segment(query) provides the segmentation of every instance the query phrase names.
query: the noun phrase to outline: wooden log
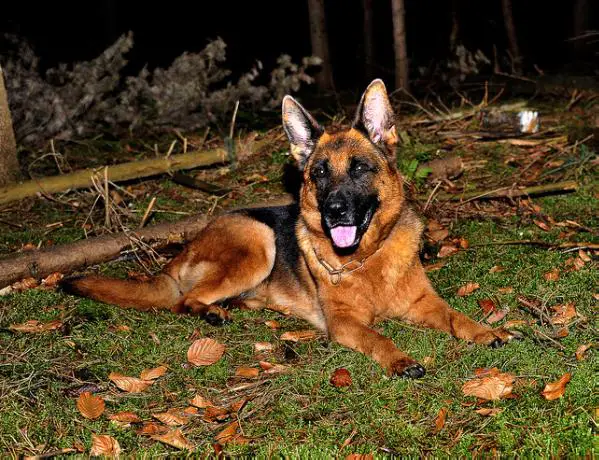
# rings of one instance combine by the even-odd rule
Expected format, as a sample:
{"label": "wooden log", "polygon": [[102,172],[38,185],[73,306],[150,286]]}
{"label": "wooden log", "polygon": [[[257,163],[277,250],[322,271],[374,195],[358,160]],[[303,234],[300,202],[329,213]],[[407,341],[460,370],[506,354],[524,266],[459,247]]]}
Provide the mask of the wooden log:
{"label": "wooden log", "polygon": [[72,173],[58,176],[44,177],[5,187],[0,188],[0,205],[40,194],[51,194],[72,189],[78,189],[92,186],[92,177],[99,173],[104,174],[104,168],[108,168],[107,175],[109,181],[115,182],[148,177],[169,172],[213,165],[227,161],[227,153],[225,149],[217,148],[218,149],[204,150],[152,159],[129,162],[115,165],[77,171]]}

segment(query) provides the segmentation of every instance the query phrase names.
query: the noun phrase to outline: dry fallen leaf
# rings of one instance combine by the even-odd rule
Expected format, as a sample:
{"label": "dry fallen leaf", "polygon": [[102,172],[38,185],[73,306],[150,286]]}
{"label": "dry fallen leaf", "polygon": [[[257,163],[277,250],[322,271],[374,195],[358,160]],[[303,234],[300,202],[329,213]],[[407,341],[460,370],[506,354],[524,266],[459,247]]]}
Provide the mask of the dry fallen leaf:
{"label": "dry fallen leaf", "polygon": [[278,321],[274,320],[266,320],[264,324],[268,327],[274,330],[278,329],[280,328],[280,324]]}
{"label": "dry fallen leaf", "polygon": [[312,330],[299,330],[297,331],[290,331],[283,333],[280,337],[281,340],[288,341],[296,342],[303,341],[308,341],[314,339],[316,336],[316,331]]}
{"label": "dry fallen leaf", "polygon": [[571,380],[571,373],[565,373],[561,378],[556,381],[547,384],[542,392],[543,397],[548,400],[554,400],[560,398],[564,395],[565,391],[566,384]]}
{"label": "dry fallen leaf", "polygon": [[10,330],[26,333],[40,333],[48,331],[55,330],[61,327],[63,323],[59,320],[56,320],[45,323],[43,323],[37,320],[29,320],[25,322],[20,324],[13,324],[9,326]]}
{"label": "dry fallen leaf", "polygon": [[557,268],[555,268],[547,272],[543,275],[546,281],[555,281],[559,280],[560,274],[560,270]]}
{"label": "dry fallen leaf", "polygon": [[205,408],[213,405],[210,401],[200,395],[196,395],[190,402],[190,404],[198,408]]}
{"label": "dry fallen leaf", "polygon": [[523,320],[510,320],[505,322],[502,327],[505,329],[518,328],[516,327],[527,325],[527,321]]}
{"label": "dry fallen leaf", "polygon": [[585,261],[579,257],[572,257],[567,259],[564,263],[564,264],[567,268],[568,266],[570,271],[578,271],[582,269],[585,265]]}
{"label": "dry fallen leaf", "polygon": [[237,413],[244,407],[248,400],[244,398],[241,399],[230,404],[229,408],[229,412],[233,414]]}
{"label": "dry fallen leaf", "polygon": [[274,350],[274,346],[272,343],[268,342],[255,342],[254,345],[255,352],[269,352],[273,350]]}
{"label": "dry fallen leaf", "polygon": [[169,430],[165,425],[159,424],[155,422],[145,422],[142,427],[135,432],[139,435],[151,436],[159,434],[165,433]]}
{"label": "dry fallen leaf", "polygon": [[224,353],[225,349],[224,345],[210,338],[202,338],[202,339],[195,340],[188,350],[187,355],[188,361],[195,366],[207,366],[216,363],[221,358]]}
{"label": "dry fallen leaf", "polygon": [[462,297],[467,296],[471,294],[476,290],[480,288],[480,284],[473,282],[469,282],[465,284],[466,285],[460,287],[457,291],[456,295]]}
{"label": "dry fallen leaf", "polygon": [[495,367],[485,374],[481,373],[481,376],[465,382],[461,389],[466,396],[473,396],[487,400],[498,400],[511,394],[515,377],[513,374],[499,372]]}
{"label": "dry fallen leaf", "polygon": [[438,259],[439,258],[443,258],[451,256],[459,252],[458,248],[452,244],[450,244],[446,243],[441,246],[437,254]]}
{"label": "dry fallen leaf", "polygon": [[62,273],[58,272],[53,272],[55,273],[52,273],[42,280],[42,284],[46,287],[55,287],[58,283],[64,276]]}
{"label": "dry fallen leaf", "polygon": [[430,220],[427,225],[427,229],[426,233],[430,240],[435,243],[439,242],[445,239],[449,236],[449,231],[441,225],[438,221],[434,220]]}
{"label": "dry fallen leaf", "polygon": [[89,392],[84,392],[79,395],[76,404],[79,411],[83,417],[90,419],[96,419],[100,417],[103,413],[105,409],[105,403],[103,399],[95,395],[93,395]]}
{"label": "dry fallen leaf", "polygon": [[487,315],[495,310],[496,306],[495,305],[494,300],[486,298],[488,299],[482,299],[478,300],[478,304],[485,314]]}
{"label": "dry fallen leaf", "polygon": [[435,420],[435,428],[434,433],[439,433],[443,428],[445,424],[448,410],[444,407],[442,407],[439,411],[437,416]]}
{"label": "dry fallen leaf", "polygon": [[270,375],[284,373],[289,372],[290,369],[289,366],[279,364],[275,364],[265,361],[260,361],[259,364],[260,366],[263,370],[265,374],[269,374]]}
{"label": "dry fallen leaf", "polygon": [[118,373],[112,372],[108,377],[118,388],[126,392],[131,393],[137,393],[142,392],[149,386],[153,384],[153,381],[149,380],[144,380],[134,377],[124,376]]}
{"label": "dry fallen leaf", "polygon": [[579,346],[576,351],[575,353],[576,359],[580,361],[585,359],[585,355],[586,351],[592,347],[594,345],[591,343],[587,344],[584,344]]}
{"label": "dry fallen leaf", "polygon": [[122,412],[116,413],[110,416],[109,419],[115,421],[129,423],[134,423],[141,422],[141,419],[133,412],[128,411],[124,411]]}
{"label": "dry fallen leaf", "polygon": [[187,440],[180,429],[175,429],[161,435],[155,435],[151,436],[153,439],[171,446],[180,449],[194,450],[194,445]]}
{"label": "dry fallen leaf", "polygon": [[501,310],[499,310],[495,311],[486,318],[486,322],[490,324],[492,324],[501,321],[507,314],[509,310],[505,309]]}
{"label": "dry fallen leaf", "polygon": [[234,421],[226,426],[224,429],[215,436],[215,440],[221,444],[224,444],[232,440],[238,433],[240,427],[238,421]]}
{"label": "dry fallen leaf", "polygon": [[179,414],[174,411],[166,411],[168,412],[154,413],[151,415],[158,420],[166,425],[171,426],[179,426],[184,425],[188,422],[188,418]]}
{"label": "dry fallen leaf", "polygon": [[353,453],[355,454],[350,454],[345,457],[345,460],[374,460],[374,455],[372,454],[361,454]]}
{"label": "dry fallen leaf", "polygon": [[549,231],[551,230],[550,226],[546,223],[542,221],[538,220],[533,220],[533,223],[538,227],[545,231]]}
{"label": "dry fallen leaf", "polygon": [[425,265],[424,268],[425,272],[430,272],[434,271],[439,270],[445,266],[446,264],[446,262],[441,261],[439,262]]}
{"label": "dry fallen leaf", "polygon": [[183,410],[183,414],[188,415],[197,415],[199,411],[198,408],[192,406],[188,406]]}
{"label": "dry fallen leaf", "polygon": [[106,435],[98,435],[92,434],[92,446],[90,452],[90,456],[101,456],[118,457],[121,451],[118,441],[110,436]]}
{"label": "dry fallen leaf", "polygon": [[236,369],[235,374],[236,377],[247,378],[255,378],[259,376],[259,369],[257,368],[247,367],[241,366]]}
{"label": "dry fallen leaf", "polygon": [[168,369],[166,366],[160,366],[155,368],[149,369],[145,369],[141,372],[140,377],[143,380],[154,380],[164,375]]}
{"label": "dry fallen leaf", "polygon": [[555,325],[564,325],[568,324],[571,320],[577,316],[577,313],[573,302],[569,302],[569,303],[561,305],[557,305],[550,308],[555,312],[551,319],[551,323]]}
{"label": "dry fallen leaf", "polygon": [[352,380],[350,372],[346,369],[342,368],[337,368],[332,374],[330,378],[330,382],[332,386],[339,387],[346,387],[352,385]]}
{"label": "dry fallen leaf", "polygon": [[475,411],[475,412],[483,416],[494,416],[502,412],[504,410],[500,408],[481,408],[476,410]]}
{"label": "dry fallen leaf", "polygon": [[208,422],[221,421],[225,420],[225,419],[229,418],[230,414],[230,410],[228,408],[212,406],[205,407],[205,410],[203,420]]}
{"label": "dry fallen leaf", "polygon": [[489,273],[493,273],[502,272],[506,269],[504,267],[497,265],[495,265],[489,269]]}
{"label": "dry fallen leaf", "polygon": [[582,249],[579,249],[578,251],[578,255],[581,260],[586,263],[591,261],[591,257]]}

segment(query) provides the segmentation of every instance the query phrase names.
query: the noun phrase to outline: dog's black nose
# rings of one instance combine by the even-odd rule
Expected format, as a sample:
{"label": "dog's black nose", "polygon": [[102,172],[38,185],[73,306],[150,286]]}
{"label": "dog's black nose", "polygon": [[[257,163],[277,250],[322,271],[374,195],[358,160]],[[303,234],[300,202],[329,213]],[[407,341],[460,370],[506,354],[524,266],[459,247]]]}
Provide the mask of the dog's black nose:
{"label": "dog's black nose", "polygon": [[326,207],[326,213],[328,217],[333,218],[339,218],[343,217],[347,214],[348,210],[348,205],[345,199],[340,196],[335,196],[327,200]]}

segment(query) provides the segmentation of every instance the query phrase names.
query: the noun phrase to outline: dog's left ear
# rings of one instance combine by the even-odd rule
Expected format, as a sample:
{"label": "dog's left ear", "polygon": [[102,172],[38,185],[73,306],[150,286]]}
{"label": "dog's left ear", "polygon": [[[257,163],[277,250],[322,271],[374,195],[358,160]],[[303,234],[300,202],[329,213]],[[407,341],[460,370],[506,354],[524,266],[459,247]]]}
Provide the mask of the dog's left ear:
{"label": "dog's left ear", "polygon": [[389,100],[385,86],[382,80],[376,78],[367,88],[361,98],[353,125],[353,127],[365,131],[372,142],[383,147],[389,159],[395,159],[396,155],[396,145],[398,141],[398,136],[396,131],[394,114]]}

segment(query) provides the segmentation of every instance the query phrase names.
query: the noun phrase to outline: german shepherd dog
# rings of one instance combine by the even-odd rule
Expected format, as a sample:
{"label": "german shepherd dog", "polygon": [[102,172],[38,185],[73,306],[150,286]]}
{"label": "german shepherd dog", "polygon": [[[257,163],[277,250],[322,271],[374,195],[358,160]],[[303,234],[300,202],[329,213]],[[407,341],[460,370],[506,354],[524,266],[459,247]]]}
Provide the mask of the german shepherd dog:
{"label": "german shepherd dog", "polygon": [[240,301],[250,308],[267,308],[294,315],[307,321],[340,344],[370,356],[390,374],[419,379],[426,373],[424,367],[397,348],[393,341],[375,331],[372,325],[389,318],[396,318],[443,331],[470,342],[498,347],[514,337],[506,330],[489,328],[452,309],[435,292],[425,274],[419,258],[422,224],[405,202],[401,176],[397,170],[396,151],[397,137],[394,115],[382,80],[375,80],[368,86],[361,99],[352,128],[329,133],[292,97],[286,96],[282,103],[283,126],[290,143],[290,151],[303,175],[298,204],[233,211],[217,217],[167,265],[162,272],[149,281],[121,280],[92,276],[67,280],[62,285],[67,291],[108,303],[144,310],[160,309],[197,314],[214,323],[228,318],[228,312],[218,305],[231,300]]}

